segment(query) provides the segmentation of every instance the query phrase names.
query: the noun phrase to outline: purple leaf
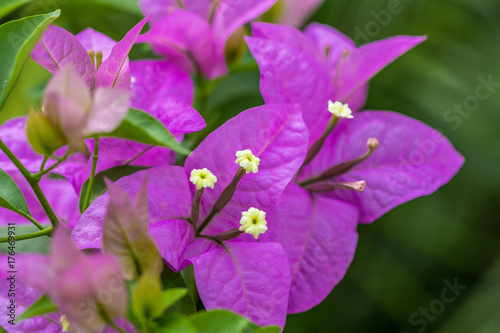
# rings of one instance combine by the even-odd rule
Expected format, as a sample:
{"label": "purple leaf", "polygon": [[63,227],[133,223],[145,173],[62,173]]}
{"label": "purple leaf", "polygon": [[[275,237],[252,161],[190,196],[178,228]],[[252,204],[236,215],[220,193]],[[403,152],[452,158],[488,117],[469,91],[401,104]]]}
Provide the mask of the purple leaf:
{"label": "purple leaf", "polygon": [[357,49],[351,51],[342,64],[338,78],[337,93],[337,100],[347,100],[354,92],[365,84],[380,71],[389,64],[412,48],[424,41],[427,37],[400,36],[396,36],[364,45]]}
{"label": "purple leaf", "polygon": [[204,120],[199,113],[190,106],[193,100],[194,87],[191,79],[188,74],[169,62],[153,60],[132,61],[131,68],[133,79],[132,87],[134,95],[132,102],[132,106],[150,113],[162,122],[173,135],[195,132],[203,129],[206,125]]}
{"label": "purple leaf", "polygon": [[202,116],[194,109],[189,105],[175,99],[169,98],[163,98],[165,99],[160,99],[151,105],[149,112],[151,114],[163,123],[169,130],[172,135],[176,135],[195,132],[202,130],[206,125],[206,124]]}
{"label": "purple leaf", "polygon": [[294,49],[297,52],[305,53],[307,56],[320,62],[326,62],[325,56],[326,52],[318,52],[317,47],[313,40],[299,30],[293,27],[261,22],[254,22],[252,25],[252,37],[275,41],[285,44],[290,48]]}
{"label": "purple leaf", "polygon": [[367,150],[366,143],[369,138],[377,138],[381,145],[369,158],[346,173],[333,179],[336,182],[346,182],[365,180],[368,185],[363,193],[341,189],[333,191],[331,197],[354,204],[360,209],[360,222],[371,222],[398,205],[421,196],[430,194],[446,183],[458,172],[464,161],[463,157],[455,150],[448,140],[437,131],[418,121],[397,113],[386,111],[363,111],[351,119],[341,122],[326,141],[321,151],[311,163],[304,168],[300,181],[316,176],[334,165],[354,159],[364,154]]}
{"label": "purple leaf", "polygon": [[73,67],[87,85],[89,89],[93,89],[96,84],[96,78],[97,72],[87,52],[77,38],[67,31],[57,26],[51,25],[46,31],[37,45],[32,52],[33,59],[46,69],[53,74],[57,72],[63,67],[69,64]]}
{"label": "purple leaf", "polygon": [[179,271],[181,265],[182,259],[188,245],[189,240],[194,237],[194,231],[191,225],[185,220],[169,220],[165,221],[159,221],[149,224],[149,231],[156,244],[161,255],[169,265],[170,268],[176,272]]}
{"label": "purple leaf", "polygon": [[357,209],[352,205],[333,199],[311,195],[297,185],[291,183],[285,191],[273,215],[269,217],[270,231],[262,236],[262,241],[278,242],[282,244],[290,262],[292,279],[288,313],[296,313],[306,311],[320,303],[342,279],[353,258],[357,242],[357,234],[356,230],[358,218]]}
{"label": "purple leaf", "polygon": [[[33,151],[28,142],[26,134],[26,123],[27,117],[20,117],[9,120],[0,127],[0,136],[4,142],[9,148],[18,158],[23,165],[31,172],[38,172],[43,160],[43,156]],[[0,156],[0,168],[6,172],[13,171],[18,171],[17,167],[14,165],[6,155],[2,153]]]}
{"label": "purple leaf", "polygon": [[[148,190],[149,222],[153,222],[177,218],[187,218],[190,214],[192,198],[187,175],[182,167],[167,166],[154,168],[138,172],[132,175],[120,179],[115,183],[124,188],[131,197],[136,195],[145,177],[148,179]],[[109,201],[109,194],[105,193],[95,200],[82,216],[73,230],[72,237],[80,249],[93,248],[100,248],[102,235],[102,223],[107,210],[107,206]]]}
{"label": "purple leaf", "polygon": [[175,99],[184,103],[191,105],[193,101],[194,87],[192,80],[188,74],[170,62],[157,60],[140,60],[130,62],[130,69],[132,77],[132,88],[133,94],[132,103],[132,107],[149,112],[150,106],[159,99],[170,98]]}
{"label": "purple leaf", "polygon": [[300,166],[304,159],[306,151],[307,130],[302,120],[300,108],[296,105],[282,104],[280,105],[267,105],[247,110],[227,122],[208,136],[186,160],[185,168],[188,173],[193,169],[208,168],[218,179],[214,189],[207,189],[204,193],[202,199],[202,209],[200,213],[200,221],[204,218],[226,186],[230,183],[239,167],[235,162],[236,158],[235,153],[239,150],[249,149],[261,160],[258,173],[252,173],[245,175],[239,183],[232,199],[222,212],[220,222],[213,221],[207,229],[207,233],[225,231],[239,226],[242,211],[246,211],[252,206],[263,210],[274,205],[284,189]]}
{"label": "purple leaf", "polygon": [[220,0],[213,19],[213,30],[218,42],[219,47],[223,50],[226,41],[231,35],[235,31],[241,26],[258,17],[267,11],[277,0]]}
{"label": "purple leaf", "polygon": [[128,55],[131,49],[139,35],[142,29],[150,17],[146,17],[128,32],[125,37],[114,46],[109,56],[101,65],[97,73],[97,85],[103,87],[110,87],[117,86],[125,88],[130,88],[130,72],[128,66]]}
{"label": "purple leaf", "polygon": [[164,56],[171,62],[191,73],[196,72],[201,72],[205,75],[210,78],[223,74],[227,71],[223,55],[216,53],[215,43],[211,27],[206,20],[195,14],[185,10],[177,9],[161,18],[148,32],[140,37],[140,42],[147,42],[151,43],[153,50],[159,54]]}
{"label": "purple leaf", "polygon": [[319,138],[331,116],[327,111],[327,104],[334,94],[331,79],[323,66],[306,53],[279,42],[257,38],[247,38],[247,43],[253,55],[258,62],[261,73],[260,89],[266,103],[300,103],[302,107],[304,120],[309,130],[309,146]]}
{"label": "purple leaf", "polygon": [[198,257],[193,259],[195,276],[200,296],[207,310],[219,308],[228,309],[246,317],[259,325],[277,325],[283,327],[285,323],[290,283],[289,267],[287,258],[281,246],[276,243],[236,243],[232,242],[216,248]]}

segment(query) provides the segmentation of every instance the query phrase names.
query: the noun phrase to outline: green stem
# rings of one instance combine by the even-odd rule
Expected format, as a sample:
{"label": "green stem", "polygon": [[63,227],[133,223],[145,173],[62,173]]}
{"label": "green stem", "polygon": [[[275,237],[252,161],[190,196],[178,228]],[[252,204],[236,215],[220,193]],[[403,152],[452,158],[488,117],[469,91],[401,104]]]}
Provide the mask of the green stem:
{"label": "green stem", "polygon": [[98,158],[99,146],[99,139],[95,137],[94,144],[94,152],[93,156],[92,167],[88,185],[86,194],[83,207],[83,212],[89,207],[91,195],[94,183]]}
{"label": "green stem", "polygon": [[[49,228],[45,229],[28,234],[17,236],[13,236],[14,240],[18,241],[35,238],[43,236],[48,236],[52,233],[53,227],[47,227]],[[9,242],[9,237],[3,237],[5,238],[0,238],[0,243],[5,243]]]}
{"label": "green stem", "polygon": [[[66,160],[69,155],[70,150],[68,147],[68,149],[64,156],[57,160],[57,162],[46,170],[45,169],[44,171],[42,166],[41,171],[37,173],[32,175],[32,176],[35,180],[40,181],[41,177],[55,169],[62,163]],[[45,163],[41,164],[44,166]]]}
{"label": "green stem", "polygon": [[18,214],[24,217],[34,224],[38,229],[43,230],[44,230],[44,226],[43,226],[30,215],[23,212],[18,212]]}
{"label": "green stem", "polygon": [[49,158],[49,156],[44,156],[44,158],[40,167],[39,173],[41,173],[44,169],[47,162]]}
{"label": "green stem", "polygon": [[6,146],[4,142],[0,138],[0,148],[6,155],[14,164],[28,182],[39,201],[41,205],[49,219],[54,228],[59,222],[57,217],[41,189],[38,183],[38,180],[34,178],[28,170],[24,166],[10,149]]}

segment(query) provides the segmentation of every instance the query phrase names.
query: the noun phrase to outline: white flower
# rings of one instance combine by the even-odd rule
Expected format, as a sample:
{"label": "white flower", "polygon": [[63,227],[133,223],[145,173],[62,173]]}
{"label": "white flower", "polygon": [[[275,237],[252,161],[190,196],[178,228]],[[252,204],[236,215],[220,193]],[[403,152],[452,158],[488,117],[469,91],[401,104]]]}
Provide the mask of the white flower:
{"label": "white flower", "polygon": [[237,151],[236,154],[237,159],[236,159],[235,163],[239,164],[243,169],[245,169],[247,174],[251,172],[256,173],[258,172],[258,168],[260,161],[261,160],[254,155],[253,155],[252,151],[248,149],[241,151]]}
{"label": "white flower", "polygon": [[214,185],[217,181],[217,177],[210,172],[207,168],[202,168],[204,169],[193,169],[190,176],[189,180],[195,185],[196,185],[196,189],[199,190],[203,188],[209,187],[213,189]]}
{"label": "white flower", "polygon": [[349,108],[348,104],[342,104],[342,103],[338,101],[334,103],[330,100],[328,103],[328,111],[332,113],[334,115],[340,118],[353,118],[351,109]]}
{"label": "white flower", "polygon": [[267,226],[267,222],[265,218],[266,213],[263,211],[252,207],[247,211],[242,213],[242,217],[240,221],[241,226],[240,226],[239,230],[253,235],[256,240],[259,235],[264,233],[268,230]]}

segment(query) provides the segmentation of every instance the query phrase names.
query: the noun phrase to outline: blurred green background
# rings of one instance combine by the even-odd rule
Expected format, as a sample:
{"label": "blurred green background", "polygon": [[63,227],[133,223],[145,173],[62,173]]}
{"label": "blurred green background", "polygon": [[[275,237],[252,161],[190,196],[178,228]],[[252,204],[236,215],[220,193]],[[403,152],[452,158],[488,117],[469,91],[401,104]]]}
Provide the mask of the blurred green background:
{"label": "blurred green background", "polygon": [[[359,226],[359,246],[353,263],[344,279],[323,303],[307,313],[289,316],[285,333],[312,332],[384,332],[493,333],[500,332],[500,159],[500,98],[499,87],[469,112],[457,113],[454,108],[471,101],[482,78],[500,83],[500,2],[492,0],[327,0],[312,19],[330,24],[361,43],[400,34],[428,35],[426,42],[398,60],[372,80],[366,109],[395,110],[418,119],[443,132],[466,158],[466,165],[450,183],[431,196],[420,198],[395,209],[371,225]],[[6,19],[11,19],[34,13],[51,11],[59,7],[64,11],[56,23],[75,33],[89,26],[119,40],[141,17],[135,0],[46,0],[28,2]],[[208,132],[241,110],[263,103],[258,89],[259,73],[248,54],[241,64],[235,67],[230,76],[221,80],[213,92],[204,115],[209,124]],[[38,105],[42,89],[49,75],[33,61],[28,61],[6,105],[0,113],[0,123],[12,115],[24,113],[30,104]],[[443,290],[455,282],[466,287],[455,300],[446,304],[441,301]],[[387,16],[379,15],[395,2],[400,4],[401,12]],[[143,45],[134,48],[133,58],[149,54]]]}

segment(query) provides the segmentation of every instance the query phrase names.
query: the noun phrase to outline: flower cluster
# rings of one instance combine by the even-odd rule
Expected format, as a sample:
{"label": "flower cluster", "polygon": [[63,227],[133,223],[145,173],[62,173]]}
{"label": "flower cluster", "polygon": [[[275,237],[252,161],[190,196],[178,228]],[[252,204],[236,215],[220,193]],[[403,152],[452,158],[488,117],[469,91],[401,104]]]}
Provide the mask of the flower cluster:
{"label": "flower cluster", "polygon": [[[457,173],[464,161],[447,140],[427,125],[393,111],[363,111],[369,80],[391,62],[423,41],[423,37],[399,36],[357,47],[349,38],[331,27],[312,22],[303,31],[296,29],[322,1],[246,0],[139,0],[145,18],[117,42],[90,28],[75,36],[58,26],[50,26],[32,51],[32,58],[54,75],[45,89],[40,111],[31,110],[29,116],[12,119],[0,128],[1,167],[17,195],[27,200],[20,205],[7,200],[0,190],[1,201],[10,204],[0,211],[0,221],[34,222],[44,235],[54,234],[50,256],[26,255],[18,264],[23,266],[22,283],[35,288],[28,298],[32,301],[46,292],[59,312],[23,321],[23,328],[39,331],[101,332],[106,327],[129,332],[145,332],[167,327],[167,308],[187,297],[185,291],[167,289],[169,277],[192,265],[197,289],[205,309],[228,309],[260,325],[284,326],[287,314],[305,311],[320,303],[342,279],[353,258],[357,242],[357,224],[370,223],[399,204],[436,191]],[[204,101],[193,104],[195,88],[191,75],[197,77],[197,96],[209,91],[198,82],[216,84],[236,59],[233,54],[245,51],[245,41],[261,72],[260,90],[266,104],[239,113],[211,133],[185,136],[205,128]],[[162,59],[129,60],[128,56],[135,42],[148,43]],[[253,22],[251,36],[247,36],[246,22],[271,17],[284,24]],[[194,149],[185,160],[180,156],[190,144]],[[150,29],[141,35],[142,28],[149,22]],[[96,320],[86,320],[84,311]]]}

